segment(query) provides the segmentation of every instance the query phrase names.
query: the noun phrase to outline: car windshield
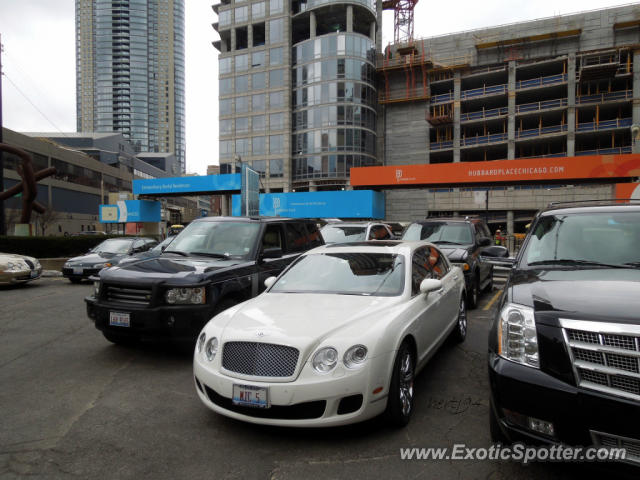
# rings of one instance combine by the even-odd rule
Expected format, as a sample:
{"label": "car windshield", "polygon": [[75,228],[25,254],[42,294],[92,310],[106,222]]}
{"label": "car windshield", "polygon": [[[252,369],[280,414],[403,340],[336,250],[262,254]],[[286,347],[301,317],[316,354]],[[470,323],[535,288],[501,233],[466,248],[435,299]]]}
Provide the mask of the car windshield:
{"label": "car windshield", "polygon": [[165,251],[165,253],[175,252],[188,255],[217,256],[225,257],[244,258],[251,254],[260,228],[260,223],[255,222],[215,221],[202,221],[191,223],[179,234]]}
{"label": "car windshield", "polygon": [[271,288],[270,292],[307,293],[383,296],[396,296],[401,294],[404,288],[404,263],[401,255],[375,253],[351,252],[347,253],[334,253],[312,254],[301,257]]}
{"label": "car windshield", "polygon": [[102,242],[91,250],[94,253],[121,254],[128,253],[130,250],[133,240],[134,239],[109,239]]}
{"label": "car windshield", "polygon": [[637,266],[640,259],[640,212],[592,212],[566,215],[550,215],[541,217],[533,228],[521,260],[523,265],[560,264],[577,264],[581,262],[587,266],[601,264],[616,266]]}
{"label": "car windshield", "polygon": [[426,240],[435,243],[470,244],[473,243],[470,225],[463,223],[450,224],[443,222],[433,222],[424,224],[416,223],[410,225],[405,232],[402,238],[404,240],[411,241]]}
{"label": "car windshield", "polygon": [[325,243],[336,243],[357,242],[366,240],[366,226],[350,226],[328,225],[321,229],[321,233]]}

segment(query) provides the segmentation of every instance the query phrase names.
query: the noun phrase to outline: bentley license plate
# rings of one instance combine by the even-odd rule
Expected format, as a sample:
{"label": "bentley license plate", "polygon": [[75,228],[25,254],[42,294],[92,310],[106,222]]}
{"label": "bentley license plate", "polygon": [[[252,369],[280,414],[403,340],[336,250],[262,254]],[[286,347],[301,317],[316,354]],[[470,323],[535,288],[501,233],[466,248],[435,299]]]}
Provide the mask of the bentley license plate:
{"label": "bentley license plate", "polygon": [[239,385],[233,384],[233,391],[232,404],[260,408],[269,408],[270,406],[268,400],[268,388],[259,387],[244,385]]}
{"label": "bentley license plate", "polygon": [[116,312],[111,311],[110,314],[109,325],[112,326],[126,327],[130,327],[130,313]]}

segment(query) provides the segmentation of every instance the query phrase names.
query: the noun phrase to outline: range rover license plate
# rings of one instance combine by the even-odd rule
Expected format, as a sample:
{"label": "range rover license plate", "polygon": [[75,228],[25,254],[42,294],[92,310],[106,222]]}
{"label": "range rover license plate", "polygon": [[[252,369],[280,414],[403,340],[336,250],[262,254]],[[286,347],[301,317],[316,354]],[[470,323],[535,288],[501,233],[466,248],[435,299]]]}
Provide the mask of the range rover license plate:
{"label": "range rover license plate", "polygon": [[116,312],[111,311],[110,314],[109,325],[112,326],[126,327],[130,327],[130,313]]}
{"label": "range rover license plate", "polygon": [[84,271],[83,267],[74,267],[73,270],[73,274],[76,275],[83,275]]}
{"label": "range rover license plate", "polygon": [[233,404],[258,408],[269,408],[270,406],[268,399],[268,388],[259,387],[244,385],[239,385],[233,384],[233,393],[232,402]]}

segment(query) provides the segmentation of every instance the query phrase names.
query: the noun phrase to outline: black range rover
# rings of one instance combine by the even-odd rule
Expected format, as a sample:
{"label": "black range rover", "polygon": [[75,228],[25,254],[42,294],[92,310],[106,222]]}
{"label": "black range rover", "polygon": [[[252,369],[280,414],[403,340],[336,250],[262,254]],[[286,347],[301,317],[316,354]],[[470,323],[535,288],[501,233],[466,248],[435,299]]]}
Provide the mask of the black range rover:
{"label": "black range rover", "polygon": [[487,257],[508,257],[508,251],[506,247],[492,245],[492,237],[489,229],[484,220],[476,217],[455,217],[451,218],[437,217],[413,223],[405,230],[401,239],[411,241],[426,240],[438,245],[441,250],[446,254],[450,262],[460,267],[464,274],[467,294],[467,304],[469,308],[476,308],[478,301],[479,295],[482,290],[492,291],[493,285],[493,265]]}
{"label": "black range rover", "polygon": [[511,272],[489,335],[489,369],[491,393],[490,427],[493,440],[504,442],[518,441],[574,444],[627,448],[627,460],[640,464],[640,204],[618,204],[607,202],[552,205],[535,218]]}
{"label": "black range rover", "polygon": [[217,313],[261,293],[265,289],[264,280],[277,275],[302,252],[324,243],[315,223],[311,221],[276,218],[211,217],[196,220],[184,229],[159,257],[145,259],[101,271],[99,282],[95,282],[95,294],[85,299],[88,315],[108,340],[117,343],[133,343],[142,339],[168,339],[194,341],[204,324]]}

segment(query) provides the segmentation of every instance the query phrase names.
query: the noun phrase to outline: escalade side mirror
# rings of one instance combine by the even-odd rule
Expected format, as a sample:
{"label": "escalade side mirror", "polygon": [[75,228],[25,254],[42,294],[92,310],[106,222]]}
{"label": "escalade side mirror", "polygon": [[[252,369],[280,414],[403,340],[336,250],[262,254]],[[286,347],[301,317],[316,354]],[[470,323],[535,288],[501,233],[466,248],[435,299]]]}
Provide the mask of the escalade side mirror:
{"label": "escalade side mirror", "polygon": [[267,248],[263,250],[260,256],[261,259],[268,259],[281,258],[283,254],[282,249],[278,247],[274,247],[276,248]]}
{"label": "escalade side mirror", "polygon": [[479,239],[478,244],[479,246],[483,247],[491,245],[491,239],[487,237],[484,237]]}
{"label": "escalade side mirror", "polygon": [[480,253],[484,256],[493,257],[505,258],[509,256],[509,252],[507,248],[503,246],[495,245],[486,248]]}

